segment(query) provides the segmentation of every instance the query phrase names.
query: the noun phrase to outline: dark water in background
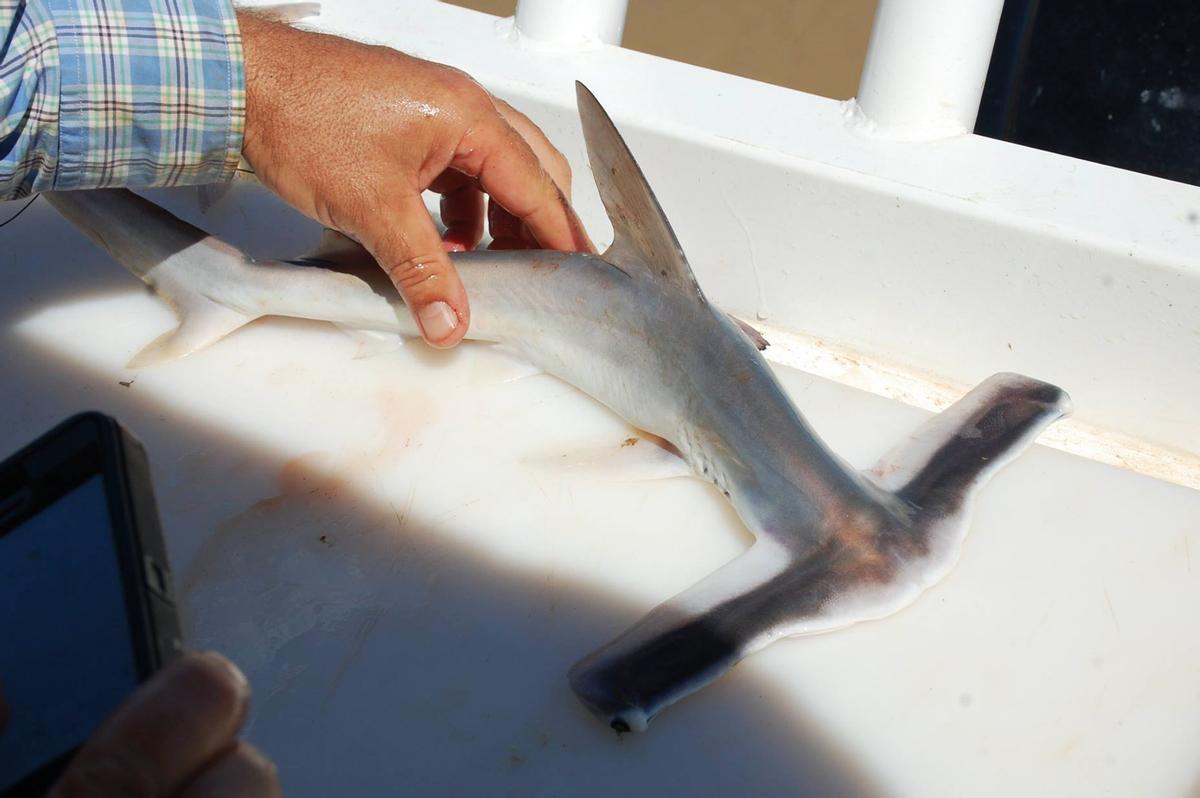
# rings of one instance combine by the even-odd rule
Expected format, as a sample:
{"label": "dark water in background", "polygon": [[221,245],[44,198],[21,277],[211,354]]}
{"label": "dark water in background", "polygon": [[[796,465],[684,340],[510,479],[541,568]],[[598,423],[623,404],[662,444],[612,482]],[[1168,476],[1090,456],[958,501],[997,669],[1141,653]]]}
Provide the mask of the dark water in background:
{"label": "dark water in background", "polygon": [[975,132],[1035,147],[1200,186],[1200,3],[1191,0],[1007,0]]}

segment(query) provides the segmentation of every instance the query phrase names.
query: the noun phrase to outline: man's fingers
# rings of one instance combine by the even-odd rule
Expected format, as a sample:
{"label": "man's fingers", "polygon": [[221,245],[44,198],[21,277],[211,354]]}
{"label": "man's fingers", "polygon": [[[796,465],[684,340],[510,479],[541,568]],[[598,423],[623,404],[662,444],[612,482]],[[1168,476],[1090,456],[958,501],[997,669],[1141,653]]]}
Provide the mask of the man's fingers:
{"label": "man's fingers", "polygon": [[464,176],[464,183],[443,193],[440,203],[440,212],[442,223],[446,229],[441,236],[447,250],[454,252],[474,249],[480,242],[483,232],[484,196],[475,181]]}
{"label": "man's fingers", "polygon": [[503,100],[493,96],[492,100],[498,111],[505,120],[526,142],[534,152],[543,168],[551,177],[569,203],[572,196],[572,175],[569,163],[559,150],[552,144],[543,131],[524,114]]}
{"label": "man's fingers", "polygon": [[89,795],[118,795],[143,798],[172,795],[214,757],[232,746],[248,709],[249,687],[243,675],[231,662],[216,654],[188,654],[140,687],[81,749],[50,793],[53,798]]}
{"label": "man's fingers", "polygon": [[232,749],[210,764],[179,794],[178,798],[277,798],[282,794],[275,767],[268,759],[247,743],[239,742]]}
{"label": "man's fingers", "polygon": [[538,248],[538,242],[532,236],[524,224],[493,200],[489,199],[487,207],[488,225],[492,240],[488,248],[492,250],[506,250]]}
{"label": "man's fingers", "polygon": [[474,132],[464,141],[467,145],[455,160],[454,166],[464,172],[476,175],[483,190],[511,214],[525,224],[542,247],[571,251],[590,251],[594,250],[581,223],[564,195],[544,168],[526,140],[501,118],[497,118],[496,123]]}
{"label": "man's fingers", "polygon": [[410,309],[426,341],[437,347],[449,347],[458,343],[465,334],[469,321],[469,309],[464,288],[444,249],[440,238],[419,193],[396,198],[387,209],[373,217],[371,226],[363,230],[361,241],[384,269]]}

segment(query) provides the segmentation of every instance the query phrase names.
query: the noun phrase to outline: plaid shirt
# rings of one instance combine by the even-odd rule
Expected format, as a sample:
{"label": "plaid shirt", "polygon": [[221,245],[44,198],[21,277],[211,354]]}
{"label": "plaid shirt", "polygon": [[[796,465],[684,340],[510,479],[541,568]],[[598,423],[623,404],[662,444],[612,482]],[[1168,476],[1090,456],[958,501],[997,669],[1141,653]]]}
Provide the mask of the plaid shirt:
{"label": "plaid shirt", "polygon": [[119,186],[156,186],[197,184],[231,179],[239,160],[243,132],[245,100],[242,48],[231,0],[0,0],[0,201],[35,192]]}

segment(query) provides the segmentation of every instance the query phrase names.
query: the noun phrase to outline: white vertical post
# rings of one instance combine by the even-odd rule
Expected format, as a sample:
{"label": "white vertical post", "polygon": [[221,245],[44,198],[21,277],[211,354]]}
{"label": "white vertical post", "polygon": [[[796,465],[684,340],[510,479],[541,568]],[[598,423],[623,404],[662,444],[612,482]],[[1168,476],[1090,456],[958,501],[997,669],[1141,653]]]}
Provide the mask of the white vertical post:
{"label": "white vertical post", "polygon": [[522,37],[547,44],[568,47],[586,46],[601,43],[619,45],[622,37],[628,0],[518,0],[515,18],[516,29]]}
{"label": "white vertical post", "polygon": [[1004,0],[879,0],[857,98],[861,111],[880,135],[908,138],[934,138],[970,132],[975,124]]}

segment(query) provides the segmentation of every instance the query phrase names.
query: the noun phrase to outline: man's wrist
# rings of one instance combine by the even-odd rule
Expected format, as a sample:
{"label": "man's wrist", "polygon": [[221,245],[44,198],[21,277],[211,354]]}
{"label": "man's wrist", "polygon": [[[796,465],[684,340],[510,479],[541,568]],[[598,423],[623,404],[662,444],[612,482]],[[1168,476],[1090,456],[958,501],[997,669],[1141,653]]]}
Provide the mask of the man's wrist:
{"label": "man's wrist", "polygon": [[[245,120],[242,148],[242,155],[249,161],[262,132],[280,102],[288,102],[288,76],[299,59],[296,49],[304,47],[303,39],[314,35],[297,29],[252,9],[239,9],[236,14],[241,35],[245,81]],[[293,50],[291,58],[286,54]]]}
{"label": "man's wrist", "polygon": [[256,134],[251,119],[257,120],[263,109],[263,97],[260,89],[263,89],[264,73],[261,62],[262,50],[265,44],[264,39],[271,35],[274,23],[261,17],[251,10],[237,9],[236,16],[241,36],[245,87],[245,112],[246,123],[244,124],[242,149],[243,155]]}

